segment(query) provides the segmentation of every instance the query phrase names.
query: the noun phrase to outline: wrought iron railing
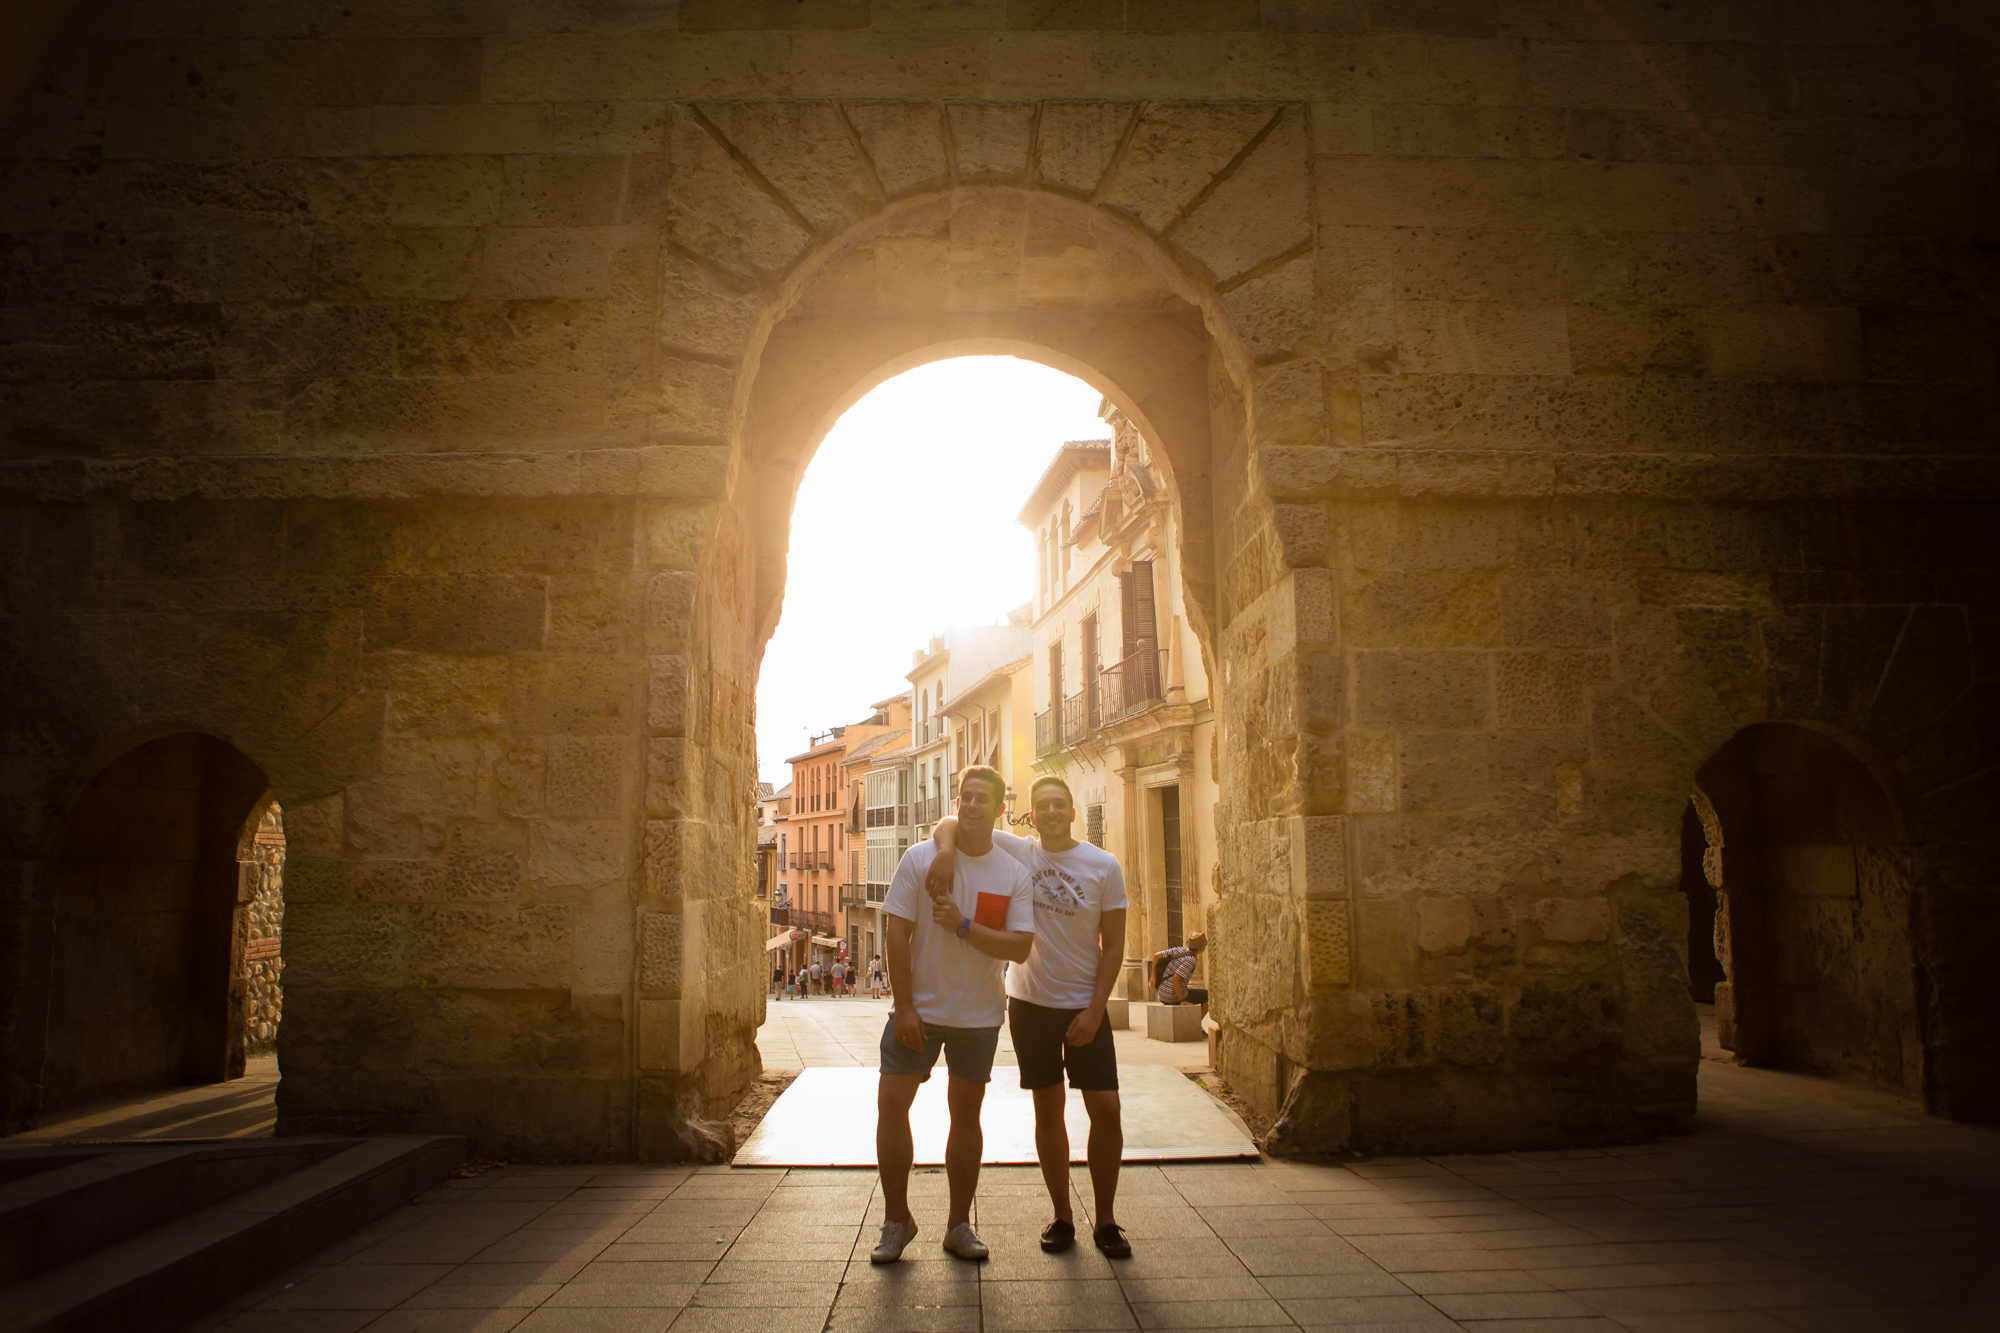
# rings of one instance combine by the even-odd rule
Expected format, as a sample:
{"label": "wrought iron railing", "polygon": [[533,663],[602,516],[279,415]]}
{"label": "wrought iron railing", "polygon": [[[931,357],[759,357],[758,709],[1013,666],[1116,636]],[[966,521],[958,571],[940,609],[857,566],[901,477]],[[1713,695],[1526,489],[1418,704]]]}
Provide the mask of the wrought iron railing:
{"label": "wrought iron railing", "polygon": [[1037,758],[1044,757],[1061,749],[1063,742],[1060,710],[1054,707],[1035,716],[1035,746]]}
{"label": "wrought iron railing", "polygon": [[1063,742],[1068,745],[1074,745],[1087,737],[1093,728],[1093,721],[1091,717],[1090,699],[1084,690],[1063,700]]}
{"label": "wrought iron railing", "polygon": [[1161,699],[1160,676],[1157,651],[1148,646],[1117,664],[1102,669],[1099,674],[1102,691],[1102,717],[1105,722],[1116,720]]}

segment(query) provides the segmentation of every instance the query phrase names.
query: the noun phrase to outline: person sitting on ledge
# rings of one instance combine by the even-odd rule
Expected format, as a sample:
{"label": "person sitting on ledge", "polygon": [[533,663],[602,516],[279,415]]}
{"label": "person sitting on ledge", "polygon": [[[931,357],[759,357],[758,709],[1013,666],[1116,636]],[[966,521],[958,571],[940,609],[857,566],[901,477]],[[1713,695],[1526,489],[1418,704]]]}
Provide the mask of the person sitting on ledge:
{"label": "person sitting on ledge", "polygon": [[1191,987],[1187,984],[1194,972],[1199,954],[1205,949],[1207,942],[1204,932],[1196,932],[1188,936],[1186,945],[1163,950],[1152,955],[1151,964],[1156,982],[1156,998],[1161,1004],[1172,1005],[1199,1003],[1204,1020],[1208,1016],[1209,994],[1208,989]]}

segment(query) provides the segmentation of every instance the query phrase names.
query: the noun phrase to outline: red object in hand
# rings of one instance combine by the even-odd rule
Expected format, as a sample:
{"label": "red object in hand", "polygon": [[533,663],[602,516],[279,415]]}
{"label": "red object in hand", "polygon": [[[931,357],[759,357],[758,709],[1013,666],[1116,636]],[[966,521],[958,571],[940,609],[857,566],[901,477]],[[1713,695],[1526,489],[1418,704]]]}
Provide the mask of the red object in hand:
{"label": "red object in hand", "polygon": [[978,894],[973,920],[978,924],[997,931],[1005,931],[1007,912],[1010,902],[1009,895],[982,892]]}

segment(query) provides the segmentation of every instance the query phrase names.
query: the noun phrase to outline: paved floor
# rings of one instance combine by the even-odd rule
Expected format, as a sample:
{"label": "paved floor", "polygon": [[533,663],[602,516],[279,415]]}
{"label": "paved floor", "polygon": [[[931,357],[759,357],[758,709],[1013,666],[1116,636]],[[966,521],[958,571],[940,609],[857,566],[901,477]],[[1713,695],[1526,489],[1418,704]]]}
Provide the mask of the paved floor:
{"label": "paved floor", "polygon": [[[758,1047],[766,1072],[794,1072],[809,1067],[878,1067],[878,1044],[890,1009],[888,1000],[815,998],[768,1003],[766,1021],[759,1031]],[[1206,1042],[1169,1043],[1147,1039],[1145,1011],[1150,1004],[1131,1004],[1129,1029],[1113,1030],[1120,1065],[1157,1064],[1199,1069],[1209,1064]],[[1015,1066],[1016,1059],[1007,1029],[1003,1026],[995,1064]]]}
{"label": "paved floor", "polygon": [[[902,1264],[876,1269],[866,1261],[881,1215],[872,1171],[523,1166],[449,1184],[256,1291],[197,1327],[267,1333],[506,1333],[793,1333],[851,1330],[920,1333],[1125,1329],[1545,1330],[1647,1333],[1989,1333],[2000,1325],[2000,1133],[1928,1120],[1907,1103],[1858,1088],[1709,1060],[1701,1068],[1703,1111],[1694,1132],[1651,1144],[1600,1150],[1375,1160],[1347,1165],[1282,1163],[1128,1167],[1119,1198],[1136,1256],[1115,1265],[1088,1249],[1047,1257],[1034,1244],[1047,1204],[1032,1168],[988,1168],[975,1218],[995,1257],[978,1267],[941,1255],[944,1176],[920,1173],[912,1190],[923,1231]],[[812,1001],[824,1011],[787,1018],[795,1048],[854,1045],[839,1003]]]}
{"label": "paved floor", "polygon": [[274,1055],[249,1058],[244,1078],[221,1083],[175,1088],[120,1098],[52,1113],[35,1129],[0,1140],[12,1146],[58,1139],[108,1140],[269,1137],[274,1131],[278,1064]]}

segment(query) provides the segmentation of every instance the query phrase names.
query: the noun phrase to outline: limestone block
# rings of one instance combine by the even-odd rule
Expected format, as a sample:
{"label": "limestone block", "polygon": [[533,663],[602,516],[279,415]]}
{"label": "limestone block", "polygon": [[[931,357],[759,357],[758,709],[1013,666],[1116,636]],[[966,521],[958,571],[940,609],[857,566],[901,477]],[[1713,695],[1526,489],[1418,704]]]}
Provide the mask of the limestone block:
{"label": "limestone block", "polygon": [[1200,1006],[1191,1004],[1172,1005],[1151,1004],[1145,1006],[1147,1017],[1147,1034],[1150,1039],[1170,1043],[1203,1040],[1202,1016]]}
{"label": "limestone block", "polygon": [[1314,259],[1309,253],[1225,291],[1222,302],[1247,351],[1254,359],[1273,360],[1304,354],[1319,343],[1320,312],[1316,300]]}
{"label": "limestone block", "polygon": [[646,219],[652,206],[647,201],[660,196],[662,162],[656,155],[562,153],[510,156],[506,161],[507,184],[502,206],[501,224],[510,227],[541,228],[569,228],[609,226]]}
{"label": "limestone block", "polygon": [[682,985],[683,949],[683,915],[649,912],[640,916],[640,985],[644,992],[677,993]]}
{"label": "limestone block", "polygon": [[1770,305],[1709,312],[1707,317],[1709,372],[1719,376],[1773,379],[1849,378],[1859,373],[1862,363],[1860,314],[1852,309],[1790,309]]}
{"label": "limestone block", "polygon": [[1535,901],[1528,910],[1527,918],[1538,927],[1544,939],[1558,943],[1601,943],[1611,936],[1611,905],[1604,899],[1543,898]]}
{"label": "limestone block", "polygon": [[657,570],[693,570],[702,553],[715,538],[721,511],[715,502],[677,503],[656,502],[645,505],[647,563]]}
{"label": "limestone block", "polygon": [[284,802],[284,827],[289,855],[308,857],[338,855],[343,841],[344,799],[340,792],[313,800]]}
{"label": "limestone block", "polygon": [[683,647],[693,615],[697,576],[688,571],[654,574],[648,581],[646,616],[646,645],[650,650],[665,651]]}
{"label": "limestone block", "polygon": [[687,734],[691,723],[689,665],[687,658],[679,654],[655,654],[650,657],[647,687],[647,727],[652,733],[671,736]]}
{"label": "limestone block", "polygon": [[762,309],[762,301],[753,293],[730,287],[711,269],[671,250],[662,257],[661,339],[669,348],[711,356],[737,357],[747,345]]}
{"label": "limestone block", "polygon": [[612,295],[612,262],[618,250],[637,238],[620,228],[552,228],[518,227],[493,229],[485,233],[481,272],[475,291],[481,297],[505,300],[549,299],[577,301],[602,299]]}
{"label": "limestone block", "polygon": [[1274,118],[1273,107],[1168,103],[1148,108],[1132,133],[1123,154],[1098,192],[1099,203],[1132,216],[1155,233],[1167,228],[1222,169],[1228,165],[1262,127]]}
{"label": "limestone block", "polygon": [[510,712],[514,726],[529,733],[556,733],[578,736],[627,734],[637,716],[637,681],[631,664],[615,658],[569,654],[534,658],[516,657],[510,663]]}
{"label": "limestone block", "polygon": [[[1328,438],[1327,404],[1320,366],[1309,360],[1297,360],[1257,368],[1253,373],[1253,429],[1260,446],[1260,457],[1265,449],[1320,446],[1336,442]],[[1302,486],[1290,481],[1285,490],[1310,489],[1312,482]],[[1275,480],[1268,465],[1264,468],[1267,486]]]}
{"label": "limestone block", "polygon": [[1615,988],[1606,981],[1592,979],[1570,984],[1541,980],[1524,986],[1513,1010],[1510,1023],[1513,1059],[1520,1064],[1553,1064],[1575,1060],[1614,1044],[1618,1040],[1619,1004]]}
{"label": "limestone block", "polygon": [[703,103],[698,109],[779,193],[784,203],[816,231],[834,232],[865,217],[878,207],[883,195],[839,112],[829,104]]}
{"label": "limestone block", "polygon": [[1342,593],[1342,621],[1346,643],[1356,647],[1459,648],[1491,645],[1500,635],[1500,582],[1493,573],[1481,570],[1386,570],[1347,580]]}
{"label": "limestone block", "polygon": [[1293,897],[1301,899],[1346,898],[1349,893],[1347,871],[1346,820],[1340,815],[1311,815],[1284,819],[1283,826],[1287,835],[1290,868],[1288,890]]}
{"label": "limestone block", "polygon": [[727,152],[687,110],[676,113],[669,138],[673,185],[669,195],[669,233],[676,242],[729,270],[740,272],[783,270],[805,249],[811,237],[776,200],[762,190],[729,157]]}
{"label": "limestone block", "polygon": [[1410,900],[1361,897],[1353,901],[1353,951],[1355,955],[1355,986],[1368,991],[1408,989],[1416,981],[1416,908]]}
{"label": "limestone block", "polygon": [[982,33],[935,31],[923,32],[800,32],[792,41],[792,88],[796,96],[840,98],[890,96],[972,98],[982,92],[987,61],[987,43]]}
{"label": "limestone block", "polygon": [[950,165],[945,145],[943,109],[933,104],[854,102],[843,107],[884,189],[893,195],[944,182],[949,179]]}
{"label": "limestone block", "polygon": [[1084,196],[1094,193],[1138,109],[1132,104],[1116,102],[1058,102],[1047,103],[1043,108],[1036,170],[1042,182]]}
{"label": "limestone block", "polygon": [[1348,810],[1352,813],[1391,813],[1395,811],[1400,788],[1396,770],[1397,741],[1393,735],[1370,734],[1350,731],[1346,736]]}
{"label": "limestone block", "polygon": [[1318,218],[1323,225],[1369,227],[1485,227],[1536,230],[1543,224],[1542,175],[1536,164],[1507,161],[1434,161],[1351,158],[1321,162],[1316,171]]}
{"label": "limestone block", "polygon": [[1473,904],[1465,898],[1451,897],[1425,897],[1417,901],[1418,948],[1427,955],[1463,953],[1470,942],[1474,927]]}
{"label": "limestone block", "polygon": [[1106,1000],[1104,1023],[1115,1030],[1126,1030],[1130,1028],[1129,1007],[1130,1002],[1124,997],[1113,997]]}
{"label": "limestone block", "polygon": [[1484,725],[1490,713],[1487,654],[1475,652],[1434,651],[1401,653],[1365,652],[1355,654],[1357,684],[1356,717],[1363,726],[1471,727]]}
{"label": "limestone block", "polygon": [[1410,374],[1559,375],[1571,370],[1566,309],[1560,306],[1500,303],[1397,301],[1396,332],[1399,365]]}
{"label": "limestone block", "polygon": [[1305,917],[1307,982],[1312,988],[1344,987],[1352,984],[1350,905],[1344,898],[1312,899],[1304,904]]}
{"label": "limestone block", "polygon": [[1607,653],[1545,652],[1537,653],[1498,653],[1493,656],[1497,719],[1502,727],[1531,728],[1578,728],[1587,724],[1589,687],[1611,679],[1611,662]]}
{"label": "limestone block", "polygon": [[1442,811],[1475,809],[1488,805],[1493,795],[1488,739],[1483,735],[1461,732],[1406,733],[1402,739],[1400,808],[1413,811]]}
{"label": "limestone block", "polygon": [[1175,244],[1201,261],[1216,278],[1225,282],[1268,260],[1308,245],[1311,239],[1310,175],[1304,109],[1294,107],[1283,111],[1253,152],[1227,175],[1171,235]]}
{"label": "limestone block", "polygon": [[678,1000],[643,999],[638,1002],[639,1018],[639,1068],[650,1070],[674,1070],[682,1068],[682,1002]]}
{"label": "limestone block", "polygon": [[628,836],[624,822],[618,819],[537,821],[530,824],[529,883],[538,890],[584,888],[624,881],[629,869]]}
{"label": "limestone block", "polygon": [[547,120],[539,106],[519,104],[434,105],[377,106],[371,119],[371,145],[375,152],[392,157],[530,154],[545,152],[551,147]]}
{"label": "limestone block", "polygon": [[1018,180],[1026,177],[1034,131],[1035,107],[1028,103],[954,102],[946,105],[954,166],[958,180],[989,178]]}
{"label": "limestone block", "polygon": [[478,275],[481,246],[479,235],[470,229],[429,228],[368,228],[321,237],[314,246],[312,261],[312,293],[316,299],[336,303],[384,300],[457,300],[469,295]]}
{"label": "limestone block", "polygon": [[624,771],[627,764],[626,743],[618,737],[551,737],[547,740],[545,782],[547,813],[560,817],[602,818],[615,815],[621,807]]}

